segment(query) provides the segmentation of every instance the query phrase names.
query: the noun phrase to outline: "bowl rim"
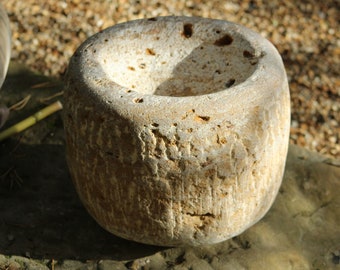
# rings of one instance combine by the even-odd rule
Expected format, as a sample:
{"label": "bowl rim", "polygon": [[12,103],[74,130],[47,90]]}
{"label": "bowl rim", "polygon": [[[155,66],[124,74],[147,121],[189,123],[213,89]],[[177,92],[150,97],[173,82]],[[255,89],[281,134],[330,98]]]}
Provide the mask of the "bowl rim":
{"label": "bowl rim", "polygon": [[[77,50],[71,59],[66,75],[66,79],[69,89],[70,84],[77,84],[83,93],[92,98],[97,102],[111,106],[121,107],[127,113],[131,114],[131,110],[137,106],[142,110],[153,107],[158,114],[161,108],[166,108],[172,111],[195,104],[199,107],[215,107],[232,106],[236,108],[243,104],[247,107],[246,102],[254,103],[253,99],[257,100],[274,95],[277,96],[278,92],[286,90],[283,84],[288,84],[285,69],[280,55],[272,43],[254,31],[239,24],[223,20],[200,17],[174,16],[163,16],[159,17],[140,19],[120,23],[105,29],[87,39]],[[155,23],[159,22],[176,23],[181,22],[186,23],[190,22],[194,23],[202,20],[206,23],[221,23],[226,28],[239,35],[257,49],[261,54],[258,58],[258,62],[254,71],[244,81],[223,90],[205,94],[188,96],[164,96],[139,92],[123,86],[109,79],[101,68],[99,63],[95,61],[94,55],[96,42],[104,39],[105,35],[142,25],[144,23]]]}

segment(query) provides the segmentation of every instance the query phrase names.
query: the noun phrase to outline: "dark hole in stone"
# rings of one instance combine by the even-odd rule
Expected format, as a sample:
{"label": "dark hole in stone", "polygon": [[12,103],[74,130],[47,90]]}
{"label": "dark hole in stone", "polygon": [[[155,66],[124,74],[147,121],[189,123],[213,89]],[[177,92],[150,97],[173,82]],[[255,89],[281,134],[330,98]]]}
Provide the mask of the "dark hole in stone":
{"label": "dark hole in stone", "polygon": [[175,260],[175,265],[178,265],[183,263],[183,261],[184,263],[186,259],[185,258],[185,253],[182,253],[182,254],[178,256]]}
{"label": "dark hole in stone", "polygon": [[125,266],[129,269],[132,269],[134,262],[135,261],[130,261],[126,263],[125,262]]}
{"label": "dark hole in stone", "polygon": [[232,86],[235,82],[237,80],[233,79],[230,79],[229,81],[225,83],[225,87],[228,88]]}
{"label": "dark hole in stone", "polygon": [[224,46],[229,45],[233,42],[233,38],[229,35],[227,34],[225,35],[219,39],[215,41],[214,45],[219,46]]}
{"label": "dark hole in stone", "polygon": [[146,49],[146,54],[149,55],[155,55],[156,54],[154,50],[149,48]]}
{"label": "dark hole in stone", "polygon": [[207,122],[211,119],[210,118],[209,116],[196,116],[201,120]]}
{"label": "dark hole in stone", "polygon": [[193,35],[193,25],[188,23],[189,24],[184,24],[183,31],[183,33],[182,33],[184,37],[189,38]]}
{"label": "dark hole in stone", "polygon": [[154,127],[158,127],[160,125],[157,123],[152,123],[151,125]]}
{"label": "dark hole in stone", "polygon": [[132,101],[135,103],[143,103],[143,98],[136,98]]}
{"label": "dark hole in stone", "polygon": [[149,18],[148,21],[157,21],[157,18],[153,17],[151,18]]}
{"label": "dark hole in stone", "polygon": [[246,50],[244,51],[243,52],[243,56],[246,58],[252,58],[256,56],[252,53]]}
{"label": "dark hole in stone", "polygon": [[101,123],[105,122],[105,117],[101,117],[103,116],[97,118],[98,123]]}
{"label": "dark hole in stone", "polygon": [[190,216],[206,217],[210,217],[215,218],[215,215],[211,213],[207,212],[209,213],[199,214],[195,213],[191,213],[187,212],[189,213],[185,213]]}

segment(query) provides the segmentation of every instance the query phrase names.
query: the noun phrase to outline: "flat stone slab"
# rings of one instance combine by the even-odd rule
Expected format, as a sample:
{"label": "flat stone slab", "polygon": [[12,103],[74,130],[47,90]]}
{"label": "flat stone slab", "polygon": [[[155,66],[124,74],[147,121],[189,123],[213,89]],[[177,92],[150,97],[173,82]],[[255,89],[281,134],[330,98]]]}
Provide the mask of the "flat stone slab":
{"label": "flat stone slab", "polygon": [[[53,264],[54,269],[147,269],[318,269],[339,269],[340,265],[340,161],[327,158],[293,145],[290,146],[283,182],[276,201],[266,216],[259,222],[239,236],[219,244],[194,248],[164,248],[140,244],[119,238],[103,230],[87,213],[81,204],[70,180],[65,160],[61,114],[56,114],[16,137],[0,143],[0,269],[51,269]],[[18,121],[41,107],[40,98],[50,96],[62,90],[62,85],[49,79],[12,65],[9,75],[0,94],[0,101],[10,105],[30,93],[32,97],[28,107],[10,116],[9,124]]]}

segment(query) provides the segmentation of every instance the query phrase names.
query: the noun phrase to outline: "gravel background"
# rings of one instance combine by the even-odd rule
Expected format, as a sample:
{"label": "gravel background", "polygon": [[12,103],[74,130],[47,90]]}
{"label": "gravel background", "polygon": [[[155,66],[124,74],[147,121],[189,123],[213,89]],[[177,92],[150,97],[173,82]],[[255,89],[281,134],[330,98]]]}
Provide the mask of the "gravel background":
{"label": "gravel background", "polygon": [[301,1],[288,0],[284,1],[217,1],[213,0],[203,1],[196,0],[188,1],[181,0],[177,1],[119,1],[101,0],[97,1],[77,0],[46,0],[42,1],[34,0],[0,0],[9,14],[13,38],[12,51],[12,60],[23,63],[32,69],[45,75],[59,78],[63,76],[70,58],[77,47],[88,37],[105,28],[117,23],[140,18],[169,15],[176,15],[199,16],[232,21],[242,24],[260,33],[271,41],[278,49],[284,61],[290,84],[292,108],[291,142],[315,151],[338,158],[340,157],[340,75],[340,34],[339,30],[340,10],[340,0],[309,1],[305,0]]}

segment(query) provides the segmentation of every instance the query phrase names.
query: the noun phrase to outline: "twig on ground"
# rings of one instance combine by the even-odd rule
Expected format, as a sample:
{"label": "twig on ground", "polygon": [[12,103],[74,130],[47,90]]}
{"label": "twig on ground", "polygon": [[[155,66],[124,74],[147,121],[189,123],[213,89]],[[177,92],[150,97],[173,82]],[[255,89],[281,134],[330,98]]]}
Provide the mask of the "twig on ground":
{"label": "twig on ground", "polygon": [[29,127],[30,127],[39,121],[56,112],[62,109],[63,107],[60,101],[57,101],[37,112],[29,117],[20,122],[5,130],[1,132],[0,133],[0,141],[1,141],[13,135],[21,132]]}
{"label": "twig on ground", "polygon": [[36,84],[30,87],[32,89],[44,88],[48,88],[56,86],[60,83],[56,82],[52,82],[46,81],[48,82],[44,82]]}
{"label": "twig on ground", "polygon": [[23,109],[26,105],[30,99],[31,97],[31,95],[29,95],[27,96],[23,99],[17,103],[9,107],[9,110],[15,110],[17,111]]}
{"label": "twig on ground", "polygon": [[10,190],[12,190],[13,189],[15,184],[20,188],[22,185],[24,181],[23,180],[19,175],[15,169],[15,167],[13,166],[8,169],[1,175],[0,176],[1,181],[3,181],[6,179],[8,179],[8,182]]}
{"label": "twig on ground", "polygon": [[5,105],[0,104],[0,128],[5,124],[8,119],[10,112],[11,111],[15,110],[16,111],[23,109],[27,104],[31,97],[31,95],[29,95],[24,98],[24,99],[9,107],[9,108]]}
{"label": "twig on ground", "polygon": [[62,96],[64,93],[64,91],[61,91],[57,93],[48,97],[42,98],[41,97],[39,101],[44,104],[45,104],[52,99],[56,97]]}

